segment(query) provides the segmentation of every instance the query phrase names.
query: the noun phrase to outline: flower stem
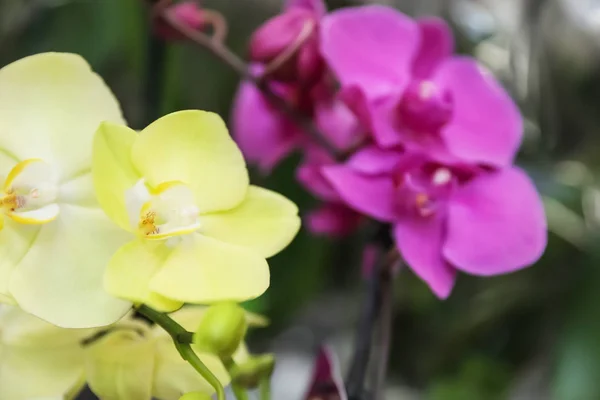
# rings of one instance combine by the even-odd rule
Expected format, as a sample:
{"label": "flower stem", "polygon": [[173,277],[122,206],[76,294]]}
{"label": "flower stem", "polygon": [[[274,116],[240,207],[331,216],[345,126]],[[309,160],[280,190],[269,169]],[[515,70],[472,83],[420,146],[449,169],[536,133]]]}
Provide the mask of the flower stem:
{"label": "flower stem", "polygon": [[287,115],[290,120],[309,135],[336,159],[341,160],[344,156],[319,130],[312,122],[312,120],[299,112],[291,105],[272,90],[265,80],[252,74],[246,63],[226,46],[223,42],[212,37],[200,31],[195,30],[178,21],[176,17],[169,12],[168,5],[169,1],[161,1],[157,2],[150,0],[151,4],[155,5],[155,11],[158,16],[173,29],[193,43],[207,50],[243,78],[253,84],[262,92],[269,102],[281,112]]}
{"label": "flower stem", "polygon": [[270,377],[265,377],[260,383],[260,400],[270,400],[271,398],[271,384]]}
{"label": "flower stem", "polygon": [[180,339],[189,338],[191,334],[175,321],[166,314],[157,311],[145,305],[142,305],[137,308],[137,311],[164,329],[172,338],[175,346],[182,358],[190,364],[216,391],[218,400],[225,400],[225,393],[222,385],[216,377],[200,359],[192,349],[189,341],[184,343],[180,342]]}
{"label": "flower stem", "polygon": [[389,358],[391,334],[392,333],[393,307],[393,271],[399,269],[399,265],[397,266],[390,265],[383,269],[380,274],[381,288],[381,296],[380,319],[378,333],[378,339],[374,370],[374,383],[372,397],[373,400],[378,400],[383,398],[383,392],[385,388],[385,383]]}
{"label": "flower stem", "polygon": [[369,279],[367,298],[361,315],[359,319],[357,335],[350,367],[346,382],[348,400],[363,400],[365,395],[364,391],[369,362],[372,358],[373,338],[376,326],[379,320],[379,351],[376,358],[375,373],[376,379],[374,400],[377,400],[377,396],[385,382],[387,370],[389,347],[391,332],[392,307],[393,299],[392,293],[393,273],[397,268],[399,261],[396,253],[393,251],[387,254],[380,254],[375,268]]}

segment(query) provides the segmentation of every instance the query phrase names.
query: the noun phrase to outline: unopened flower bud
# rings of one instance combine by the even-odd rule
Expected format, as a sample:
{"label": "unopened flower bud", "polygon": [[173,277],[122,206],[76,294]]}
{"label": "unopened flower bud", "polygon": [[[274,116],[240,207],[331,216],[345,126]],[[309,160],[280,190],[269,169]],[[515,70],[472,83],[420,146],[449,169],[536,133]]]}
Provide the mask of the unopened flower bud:
{"label": "unopened flower bud", "polygon": [[213,397],[203,392],[189,392],[178,399],[181,400],[211,400],[212,398]]}
{"label": "unopened flower bud", "polygon": [[245,312],[243,308],[233,302],[224,302],[210,306],[206,312],[198,328],[194,334],[193,342],[198,350],[216,355],[223,359],[231,357],[242,342],[245,336],[247,329],[247,322]]}
{"label": "unopened flower bud", "polygon": [[263,354],[265,355],[253,356],[244,362],[233,366],[230,371],[231,376],[233,381],[243,387],[249,389],[257,387],[261,380],[265,378],[269,378],[272,374],[274,369],[275,363],[274,355],[270,354]]}
{"label": "unopened flower bud", "polygon": [[[201,30],[205,24],[205,19],[203,10],[199,7],[195,1],[185,1],[169,7],[168,12],[181,24],[193,30]],[[156,33],[165,40],[182,40],[184,37],[178,32],[169,26],[166,22],[159,18],[155,24]]]}
{"label": "unopened flower bud", "polygon": [[318,78],[323,70],[323,61],[320,55],[318,45],[318,19],[313,11],[302,8],[291,8],[290,10],[269,20],[258,29],[253,35],[250,42],[250,57],[252,61],[265,64],[267,73],[274,78],[283,81],[299,80],[303,82],[311,82]]}

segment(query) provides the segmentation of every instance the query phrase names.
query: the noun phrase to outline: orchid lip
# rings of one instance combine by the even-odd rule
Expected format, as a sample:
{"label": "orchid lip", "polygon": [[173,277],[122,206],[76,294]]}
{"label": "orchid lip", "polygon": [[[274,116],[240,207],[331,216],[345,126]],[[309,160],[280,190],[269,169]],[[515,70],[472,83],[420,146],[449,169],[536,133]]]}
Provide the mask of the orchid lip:
{"label": "orchid lip", "polygon": [[40,159],[32,158],[17,163],[8,174],[2,189],[3,193],[0,198],[0,207],[7,216],[19,223],[31,225],[38,225],[52,221],[58,217],[60,209],[57,203],[58,191],[58,181],[54,170],[51,165]]}
{"label": "orchid lip", "polygon": [[150,240],[160,240],[193,233],[201,228],[199,216],[199,210],[194,201],[193,193],[184,183],[176,181],[162,183],[153,189],[148,189],[143,179],[126,192],[127,207],[132,223],[139,235]]}

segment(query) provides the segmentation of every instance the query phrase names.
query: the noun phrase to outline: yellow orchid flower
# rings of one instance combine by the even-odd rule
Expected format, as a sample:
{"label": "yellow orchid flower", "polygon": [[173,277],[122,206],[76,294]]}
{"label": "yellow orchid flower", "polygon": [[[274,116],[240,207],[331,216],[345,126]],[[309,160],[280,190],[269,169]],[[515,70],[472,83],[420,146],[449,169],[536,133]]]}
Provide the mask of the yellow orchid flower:
{"label": "yellow orchid flower", "polygon": [[[128,317],[108,327],[96,329],[66,329],[55,326],[25,312],[17,307],[2,305],[0,309],[0,400],[67,399],[73,398],[83,387],[86,381],[95,393],[104,400],[176,400],[186,392],[199,391],[210,395],[215,391],[177,352],[170,337],[158,326],[151,327],[145,322]],[[230,378],[225,368],[215,355],[197,354],[223,385],[228,385]],[[198,325],[204,310],[185,309],[172,314],[172,318],[189,328]]]}
{"label": "yellow orchid flower", "polygon": [[0,309],[0,400],[27,400],[49,398],[65,398],[70,394],[78,392],[84,385],[84,351],[81,345],[81,341],[95,332],[90,329],[67,329],[59,328],[29,314],[16,307],[3,305]]}
{"label": "yellow orchid flower", "polygon": [[249,184],[248,173],[241,153],[230,137],[222,119],[214,113],[194,110],[173,113],[159,119],[138,133],[124,126],[107,122],[98,129],[94,142],[92,168],[97,197],[108,216],[124,229],[137,235],[134,240],[120,248],[110,262],[105,277],[105,288],[113,295],[139,303],[145,303],[161,311],[171,311],[180,307],[184,302],[200,304],[224,300],[242,301],[260,296],[269,286],[269,269],[265,259],[277,253],[289,244],[299,229],[300,221],[296,205],[281,195]]}
{"label": "yellow orchid flower", "polygon": [[30,313],[61,327],[84,328],[111,324],[125,314],[130,304],[107,294],[102,285],[104,270],[111,256],[128,239],[106,217],[95,200],[91,175],[91,152],[94,133],[101,121],[124,123],[118,103],[108,88],[81,57],[73,54],[45,53],[22,59],[0,69],[0,220],[4,228],[0,231],[0,300],[18,305]]}
{"label": "yellow orchid flower", "polygon": [[[161,400],[176,400],[186,392],[202,392],[209,395],[214,393],[214,389],[179,355],[169,335],[159,326],[150,327],[143,322],[131,320],[116,324],[128,328],[124,330],[115,329],[91,345],[86,350],[86,374],[88,383],[93,392],[103,400],[149,400],[153,398]],[[195,307],[181,309],[169,316],[187,329],[198,325],[204,311]],[[202,361],[224,386],[230,382],[229,374],[217,356],[197,353]]]}

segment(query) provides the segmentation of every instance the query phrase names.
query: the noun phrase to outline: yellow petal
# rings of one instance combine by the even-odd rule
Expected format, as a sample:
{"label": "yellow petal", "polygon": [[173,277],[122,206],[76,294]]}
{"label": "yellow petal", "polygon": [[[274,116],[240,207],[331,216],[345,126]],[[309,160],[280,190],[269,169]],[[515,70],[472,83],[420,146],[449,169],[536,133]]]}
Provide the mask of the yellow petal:
{"label": "yellow petal", "polygon": [[151,291],[148,284],[170,254],[170,249],[162,242],[149,241],[142,239],[136,239],[120,248],[110,260],[104,278],[104,284],[107,291],[114,296],[132,301],[136,303],[145,303],[160,311],[169,312],[181,307],[182,303],[165,298]]}
{"label": "yellow petal", "polygon": [[89,386],[96,395],[104,400],[149,400],[152,396],[152,378],[154,370],[155,354],[154,341],[139,336],[136,332],[116,330],[95,342],[86,349],[86,374]]}
{"label": "yellow petal", "polygon": [[0,293],[3,302],[14,303],[14,299],[9,290],[9,284],[13,271],[16,266],[29,250],[34,242],[41,228],[41,225],[22,225],[9,218],[4,218],[4,226],[0,233]]}
{"label": "yellow petal", "polygon": [[[109,221],[101,210],[61,204],[61,217],[51,223],[41,226],[38,234],[29,244],[30,248],[13,270],[9,285],[9,291],[23,309],[58,326],[73,328],[93,327],[111,324],[124,315],[132,304],[111,296],[103,289],[103,276],[105,268],[114,252],[130,238],[128,234]],[[19,233],[23,226],[18,226]]]}
{"label": "yellow petal", "polygon": [[103,123],[96,132],[93,145],[92,166],[93,183],[99,203],[109,217],[123,229],[132,230],[125,200],[125,192],[133,187],[141,177],[134,167],[131,161],[131,152],[138,135],[135,131],[125,126],[109,123]]}
{"label": "yellow petal", "polygon": [[[185,393],[193,391],[200,391],[208,393],[214,393],[214,389],[185,361],[181,357],[176,350],[171,339],[166,337],[157,340],[156,345],[157,351],[156,366],[154,380],[153,394],[155,398],[168,400],[177,399]],[[224,386],[228,384],[230,380],[229,376],[225,368],[219,359],[215,356],[210,355],[198,354],[201,360],[219,380]]]}
{"label": "yellow petal", "polygon": [[150,289],[166,297],[185,302],[201,304],[224,300],[243,301],[258,297],[269,287],[269,271],[267,261],[256,253],[247,249],[222,242],[196,234],[191,234],[186,237],[173,251],[160,270],[150,282]]}
{"label": "yellow petal", "polygon": [[223,121],[217,114],[201,111],[190,110],[173,113],[159,119],[143,130],[134,145],[132,153],[133,163],[151,186],[155,187],[165,182],[180,181],[188,185],[194,194],[200,213],[231,209],[242,201],[248,187],[249,178],[241,152],[230,137]]}
{"label": "yellow petal", "polygon": [[57,168],[64,180],[82,171],[90,168],[90,156],[93,135],[99,123],[106,120],[123,124],[120,108],[112,93],[99,76],[92,72],[88,64],[79,55],[62,53],[46,53],[24,58],[0,69],[0,148],[13,155],[19,160],[31,158],[40,158]]}
{"label": "yellow petal", "polygon": [[0,325],[1,329],[0,338],[0,343],[12,346],[45,348],[65,346],[69,345],[79,347],[82,340],[96,333],[98,329],[66,329],[60,328],[27,313],[18,307],[3,306],[0,310]]}
{"label": "yellow petal", "polygon": [[80,345],[80,341],[89,331],[71,331],[58,328],[36,318],[15,307],[2,308],[0,315],[0,325],[2,329],[0,333],[0,398],[10,400],[27,400],[44,397],[61,397],[77,386],[84,373],[83,358],[83,351]]}
{"label": "yellow petal", "polygon": [[265,257],[269,257],[277,253],[287,246],[296,235],[300,227],[300,220],[297,205],[278,193],[254,186],[250,186],[246,197],[242,203],[233,209],[226,211],[201,216],[201,233],[227,243],[250,248]]}

